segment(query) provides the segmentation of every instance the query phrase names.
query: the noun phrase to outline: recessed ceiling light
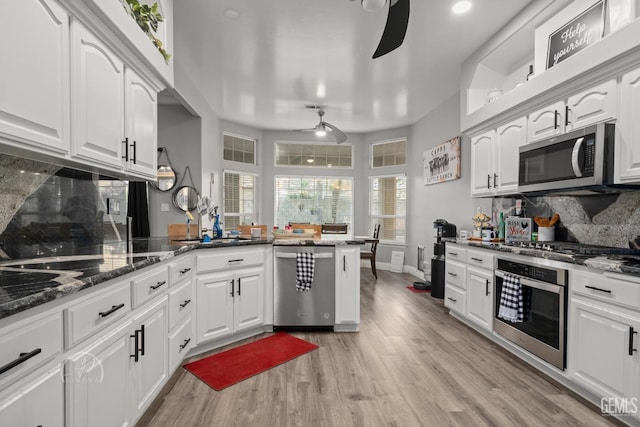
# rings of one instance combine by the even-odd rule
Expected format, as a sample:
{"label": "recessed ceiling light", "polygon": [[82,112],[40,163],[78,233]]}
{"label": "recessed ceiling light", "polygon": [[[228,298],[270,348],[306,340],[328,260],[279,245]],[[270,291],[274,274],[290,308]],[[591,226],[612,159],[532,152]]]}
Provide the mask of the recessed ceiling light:
{"label": "recessed ceiling light", "polygon": [[456,3],[455,3],[452,8],[453,13],[458,14],[460,14],[465,13],[471,9],[472,5],[473,4],[469,1],[460,1]]}
{"label": "recessed ceiling light", "polygon": [[239,11],[235,9],[231,8],[228,8],[223,11],[224,16],[229,19],[234,20],[235,20],[239,19],[241,15]]}
{"label": "recessed ceiling light", "polygon": [[306,160],[308,163],[314,163],[314,159],[310,158]]}

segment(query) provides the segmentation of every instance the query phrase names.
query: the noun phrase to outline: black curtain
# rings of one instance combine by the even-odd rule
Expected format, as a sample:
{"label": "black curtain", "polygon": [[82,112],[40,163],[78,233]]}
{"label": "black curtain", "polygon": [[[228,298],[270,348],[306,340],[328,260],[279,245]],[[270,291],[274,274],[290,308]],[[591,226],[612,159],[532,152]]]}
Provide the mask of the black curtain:
{"label": "black curtain", "polygon": [[128,193],[127,216],[132,218],[131,221],[132,238],[143,237],[150,237],[149,213],[148,209],[147,190],[147,186],[146,182],[136,182],[130,181],[128,185]]}

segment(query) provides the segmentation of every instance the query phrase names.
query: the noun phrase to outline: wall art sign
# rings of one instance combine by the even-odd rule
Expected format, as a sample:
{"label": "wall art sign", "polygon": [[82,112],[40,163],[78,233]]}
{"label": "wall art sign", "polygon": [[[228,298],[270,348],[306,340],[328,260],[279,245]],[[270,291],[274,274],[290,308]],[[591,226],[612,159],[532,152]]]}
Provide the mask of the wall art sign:
{"label": "wall art sign", "polygon": [[460,178],[460,170],[461,166],[460,159],[460,137],[456,137],[447,141],[428,150],[424,151],[423,155],[424,181],[424,185],[430,185]]}
{"label": "wall art sign", "polygon": [[505,242],[524,241],[531,241],[532,223],[532,218],[514,217],[508,217],[505,221]]}
{"label": "wall art sign", "polygon": [[547,53],[547,69],[552,67],[591,45],[599,40],[603,38],[604,20],[604,0],[600,0],[595,4],[585,11],[551,34],[549,37]]}

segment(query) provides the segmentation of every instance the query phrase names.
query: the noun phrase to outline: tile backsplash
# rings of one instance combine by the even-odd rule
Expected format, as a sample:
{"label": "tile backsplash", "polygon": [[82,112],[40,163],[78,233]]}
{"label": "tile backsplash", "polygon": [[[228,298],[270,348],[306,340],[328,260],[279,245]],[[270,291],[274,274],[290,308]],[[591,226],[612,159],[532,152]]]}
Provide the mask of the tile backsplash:
{"label": "tile backsplash", "polygon": [[[3,189],[0,199],[0,259],[14,259],[38,256],[57,256],[69,254],[100,254],[103,242],[125,239],[123,221],[126,215],[126,182],[114,180],[100,180],[97,175],[21,158],[0,154],[0,185]],[[118,208],[117,215],[106,215],[107,202],[113,208]]]}
{"label": "tile backsplash", "polygon": [[556,228],[556,240],[573,241],[588,244],[621,247],[629,247],[629,242],[640,236],[640,191],[633,190],[614,194],[575,196],[549,196],[527,197],[526,196],[493,198],[493,212],[503,212],[505,216],[514,215],[516,200],[521,198],[525,203],[525,216],[530,217],[538,216],[550,217],[555,213],[559,214],[560,220]]}

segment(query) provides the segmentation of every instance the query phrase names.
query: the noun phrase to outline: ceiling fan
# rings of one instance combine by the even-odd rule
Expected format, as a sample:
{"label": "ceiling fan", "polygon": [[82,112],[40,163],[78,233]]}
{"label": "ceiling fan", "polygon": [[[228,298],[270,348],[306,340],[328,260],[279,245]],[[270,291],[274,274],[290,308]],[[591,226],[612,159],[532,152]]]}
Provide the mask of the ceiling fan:
{"label": "ceiling fan", "polygon": [[311,109],[315,109],[320,118],[319,122],[315,127],[308,129],[300,129],[295,131],[304,132],[314,132],[318,136],[324,136],[328,133],[332,134],[336,141],[339,144],[347,140],[347,136],[339,129],[335,126],[323,120],[325,112],[326,105],[305,105],[305,108]]}
{"label": "ceiling fan", "polygon": [[360,0],[362,7],[368,11],[375,11],[380,9],[389,3],[389,11],[385,27],[379,44],[373,55],[373,59],[380,57],[394,50],[403,44],[408,25],[410,10],[410,0]]}

